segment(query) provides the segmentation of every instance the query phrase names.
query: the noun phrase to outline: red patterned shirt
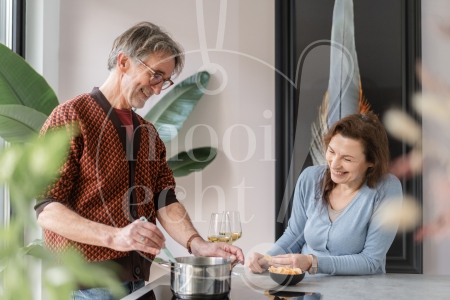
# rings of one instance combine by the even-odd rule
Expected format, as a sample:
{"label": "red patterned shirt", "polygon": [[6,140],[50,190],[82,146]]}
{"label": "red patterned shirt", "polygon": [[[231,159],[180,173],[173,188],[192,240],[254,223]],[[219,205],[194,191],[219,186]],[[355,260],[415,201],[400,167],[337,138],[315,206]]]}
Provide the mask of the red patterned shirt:
{"label": "red patterned shirt", "polygon": [[[56,201],[63,204],[84,218],[107,225],[122,228],[144,215],[150,222],[156,223],[155,209],[176,202],[174,191],[175,181],[172,172],[167,164],[165,147],[154,126],[135,113],[131,112],[134,131],[132,139],[127,139],[126,128],[108,101],[97,87],[89,94],[82,94],[56,107],[45,123],[40,134],[45,135],[48,130],[65,125],[72,134],[67,160],[59,172],[59,177],[38,196],[35,208],[38,215],[48,203]],[[148,280],[151,261],[155,256],[147,253],[122,252],[107,248],[75,242],[48,230],[43,231],[48,250],[58,253],[71,249],[81,254],[87,262],[97,263],[112,261],[119,263],[123,268],[120,277],[125,281],[144,279]],[[160,194],[166,195],[166,201],[157,201]],[[162,202],[161,206],[156,202]],[[76,126],[66,126],[72,124]]]}

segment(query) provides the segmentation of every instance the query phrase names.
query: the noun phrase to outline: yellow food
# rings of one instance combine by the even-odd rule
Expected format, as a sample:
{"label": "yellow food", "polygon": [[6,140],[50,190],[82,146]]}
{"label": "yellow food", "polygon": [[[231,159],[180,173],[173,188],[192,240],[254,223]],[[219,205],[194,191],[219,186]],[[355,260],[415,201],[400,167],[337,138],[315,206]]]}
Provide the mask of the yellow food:
{"label": "yellow food", "polygon": [[276,267],[271,266],[268,270],[272,273],[284,274],[289,275],[294,275],[301,274],[303,273],[301,269],[299,268],[280,267]]}
{"label": "yellow food", "polygon": [[270,255],[266,254],[265,253],[264,258],[265,260],[270,261],[272,258]]}

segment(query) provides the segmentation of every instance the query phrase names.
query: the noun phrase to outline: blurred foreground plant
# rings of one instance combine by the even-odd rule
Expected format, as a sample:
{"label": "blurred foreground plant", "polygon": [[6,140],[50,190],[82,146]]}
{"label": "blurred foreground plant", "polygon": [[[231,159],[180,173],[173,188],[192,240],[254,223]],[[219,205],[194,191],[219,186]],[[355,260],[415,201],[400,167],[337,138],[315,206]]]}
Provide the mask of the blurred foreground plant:
{"label": "blurred foreground plant", "polygon": [[34,202],[34,196],[42,191],[44,187],[55,180],[55,176],[67,157],[69,141],[67,130],[56,130],[44,138],[38,140],[32,144],[16,144],[0,152],[0,182],[9,184],[11,196],[11,206],[13,213],[9,226],[0,228],[0,273],[1,277],[0,294],[0,299],[32,299],[31,282],[36,279],[30,277],[28,267],[24,255],[28,254],[38,257],[43,260],[43,287],[46,298],[51,300],[68,299],[70,291],[77,289],[78,285],[88,286],[108,286],[116,296],[125,294],[118,279],[110,269],[106,269],[84,263],[83,259],[74,253],[69,252],[57,258],[41,246],[43,242],[38,240],[23,248],[23,234],[25,229],[35,225],[29,219],[28,211]]}
{"label": "blurred foreground plant", "polygon": [[[395,137],[406,141],[413,148],[407,156],[396,161],[391,171],[398,176],[412,176],[426,170],[427,177],[423,177],[424,185],[430,186],[428,198],[433,203],[432,207],[437,214],[436,218],[418,230],[415,237],[419,242],[426,237],[438,237],[450,233],[450,202],[448,198],[450,191],[450,131],[450,89],[447,85],[436,78],[422,66],[418,65],[419,79],[427,92],[415,95],[412,101],[414,109],[422,118],[430,129],[423,136],[421,126],[415,120],[405,113],[399,110],[391,110],[385,115],[384,122],[387,130]],[[384,212],[387,218],[394,216],[409,220],[407,229],[414,229],[421,218],[417,212],[421,210],[414,199],[408,198],[403,208],[397,208],[390,212]],[[415,221],[411,219],[411,215],[416,215]]]}

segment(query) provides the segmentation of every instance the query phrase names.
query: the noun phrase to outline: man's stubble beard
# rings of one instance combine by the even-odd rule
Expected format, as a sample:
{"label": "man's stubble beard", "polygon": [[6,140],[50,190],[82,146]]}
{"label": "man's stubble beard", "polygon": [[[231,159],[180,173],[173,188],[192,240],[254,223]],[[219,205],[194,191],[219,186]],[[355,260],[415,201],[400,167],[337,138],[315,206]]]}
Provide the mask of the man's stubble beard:
{"label": "man's stubble beard", "polygon": [[132,99],[130,99],[129,104],[132,108],[140,109],[144,107],[146,102],[150,99],[152,95],[150,97],[144,100],[141,100],[140,97],[136,96],[132,97]]}

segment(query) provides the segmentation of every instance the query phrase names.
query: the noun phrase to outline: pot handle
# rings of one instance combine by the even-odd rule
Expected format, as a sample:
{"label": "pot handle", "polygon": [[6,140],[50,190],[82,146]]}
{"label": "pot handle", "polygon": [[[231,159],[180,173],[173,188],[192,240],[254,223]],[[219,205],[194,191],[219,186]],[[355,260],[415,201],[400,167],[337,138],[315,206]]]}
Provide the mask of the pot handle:
{"label": "pot handle", "polygon": [[238,263],[241,263],[243,266],[243,262],[237,260],[237,257],[235,255],[231,255],[230,259],[232,259],[234,256],[234,260],[231,265],[231,269],[235,267]]}
{"label": "pot handle", "polygon": [[232,269],[239,263],[243,265],[244,265],[243,262],[236,260],[231,264],[231,269]]}

